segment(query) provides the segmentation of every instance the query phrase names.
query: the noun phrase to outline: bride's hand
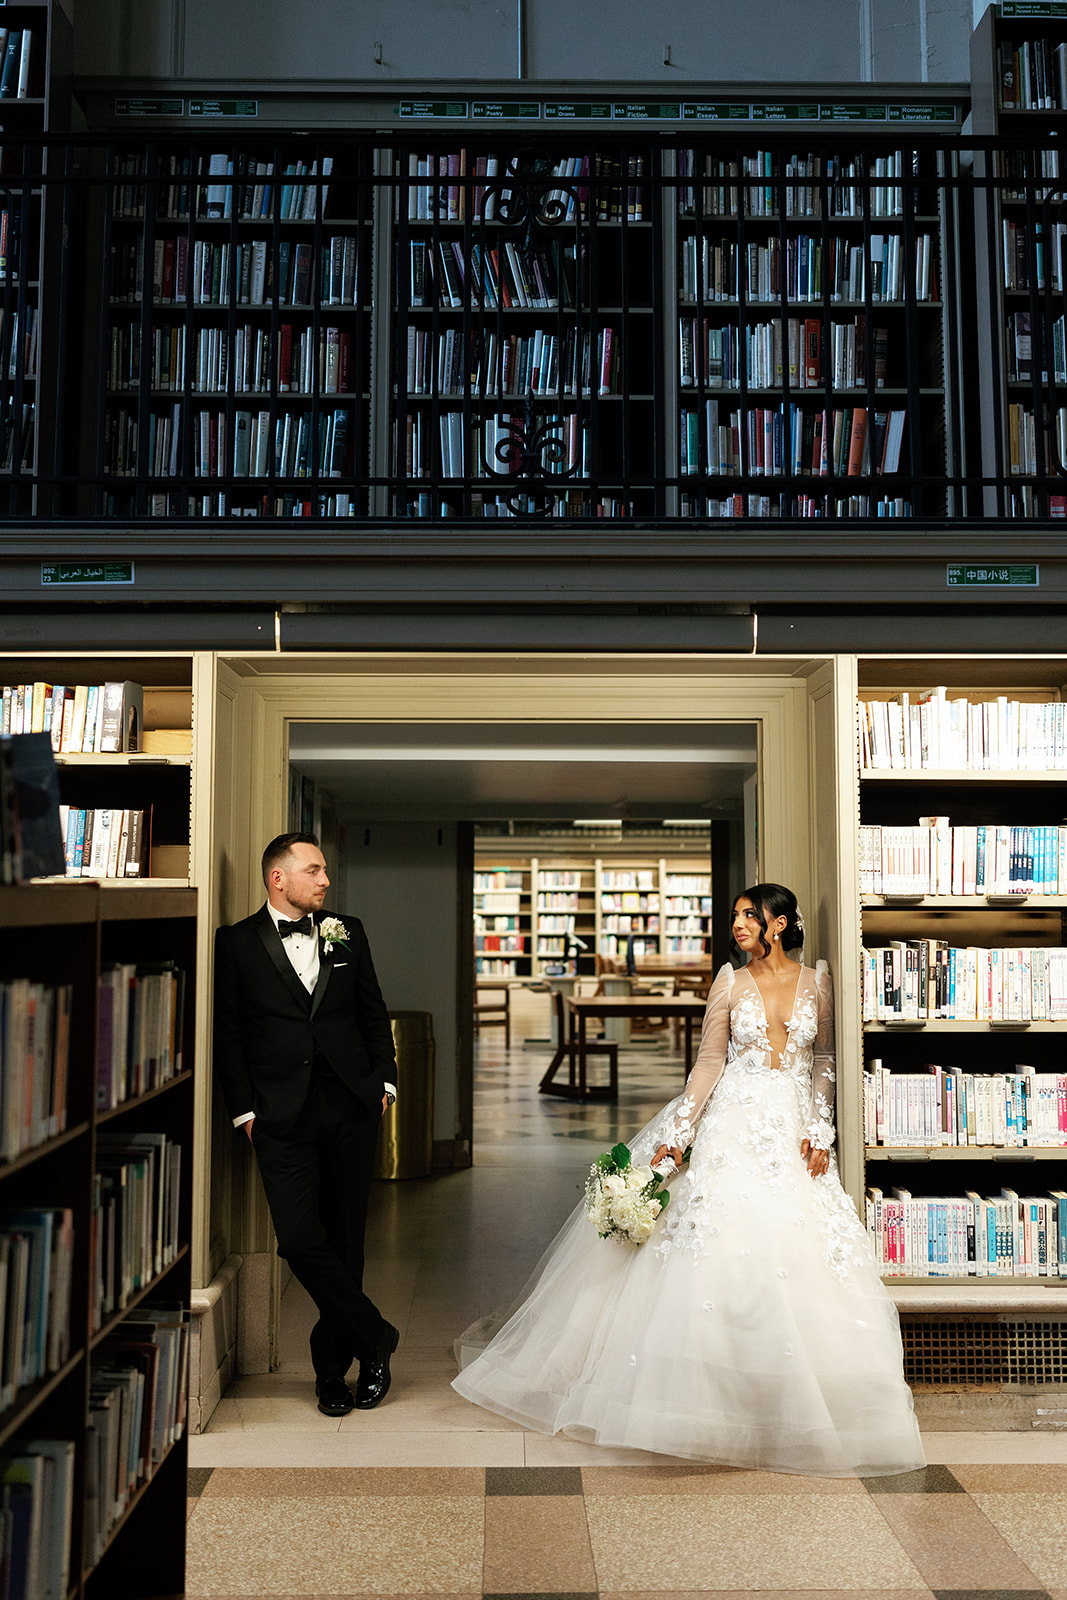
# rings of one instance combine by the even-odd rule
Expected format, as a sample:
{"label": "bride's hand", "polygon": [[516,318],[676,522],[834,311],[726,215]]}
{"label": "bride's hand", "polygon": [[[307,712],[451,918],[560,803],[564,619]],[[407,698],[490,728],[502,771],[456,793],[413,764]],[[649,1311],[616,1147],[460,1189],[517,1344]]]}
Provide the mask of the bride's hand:
{"label": "bride's hand", "polygon": [[800,1150],[802,1158],[806,1161],[810,1176],[814,1178],[825,1174],[829,1168],[829,1151],[814,1148],[809,1139],[805,1138],[801,1144]]}
{"label": "bride's hand", "polygon": [[650,1164],[654,1170],[664,1159],[670,1159],[674,1164],[676,1168],[680,1168],[684,1160],[684,1153],[679,1147],[669,1147],[664,1144],[659,1147],[654,1155]]}

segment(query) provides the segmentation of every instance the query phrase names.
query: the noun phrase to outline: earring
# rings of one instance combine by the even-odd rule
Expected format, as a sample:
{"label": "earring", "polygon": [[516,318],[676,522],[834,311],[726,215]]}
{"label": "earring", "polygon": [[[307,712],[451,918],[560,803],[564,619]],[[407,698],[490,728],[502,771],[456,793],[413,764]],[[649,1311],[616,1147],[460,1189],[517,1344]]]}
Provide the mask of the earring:
{"label": "earring", "polygon": [[776,932],[773,936],[774,941],[778,943],[780,935]]}

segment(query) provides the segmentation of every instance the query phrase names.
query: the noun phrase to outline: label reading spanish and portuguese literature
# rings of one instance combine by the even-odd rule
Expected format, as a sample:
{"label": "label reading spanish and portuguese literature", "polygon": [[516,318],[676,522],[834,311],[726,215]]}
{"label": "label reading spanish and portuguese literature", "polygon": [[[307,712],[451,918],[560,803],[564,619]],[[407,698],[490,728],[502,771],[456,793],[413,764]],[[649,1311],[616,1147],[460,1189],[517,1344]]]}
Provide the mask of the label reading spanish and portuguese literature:
{"label": "label reading spanish and portuguese literature", "polygon": [[1008,564],[974,564],[951,565],[947,567],[947,586],[1006,587],[1039,587],[1039,569],[1037,564],[1028,565]]}
{"label": "label reading spanish and portuguese literature", "polygon": [[998,9],[1000,17],[1026,18],[1031,17],[1067,17],[1067,0],[1003,0]]}
{"label": "label reading spanish and portuguese literature", "polygon": [[133,584],[135,580],[134,562],[89,563],[70,563],[64,562],[41,565],[41,585],[74,585]]}
{"label": "label reading spanish and portuguese literature", "polygon": [[682,120],[711,121],[749,120],[751,113],[750,103],[713,103],[699,102],[682,104]]}
{"label": "label reading spanish and portuguese literature", "polygon": [[611,102],[555,102],[549,101],[544,103],[544,116],[546,120],[610,120],[612,111]]}
{"label": "label reading spanish and portuguese literature", "polygon": [[399,118],[466,118],[469,114],[469,103],[465,101],[448,100],[442,101],[414,100],[402,100],[398,107]]}
{"label": "label reading spanish and portuguese literature", "polygon": [[838,122],[875,121],[886,121],[887,104],[852,102],[820,104],[820,120]]}
{"label": "label reading spanish and portuguese literature", "polygon": [[222,100],[190,99],[189,112],[190,117],[235,118],[258,118],[258,100]]}
{"label": "label reading spanish and portuguese literature", "polygon": [[502,119],[533,120],[539,119],[541,115],[541,102],[518,100],[496,100],[494,101],[476,101],[472,103],[471,114],[473,119],[495,120]]}
{"label": "label reading spanish and portuguese literature", "polygon": [[185,105],[184,99],[123,97],[115,99],[115,115],[123,117],[180,117],[184,115]]}
{"label": "label reading spanish and portuguese literature", "polygon": [[754,103],[752,107],[752,120],[757,121],[818,121],[820,108],[818,103],[800,103],[790,104],[789,103]]}
{"label": "label reading spanish and portuguese literature", "polygon": [[648,102],[613,102],[612,112],[614,120],[680,120],[681,102],[668,102],[650,101]]}

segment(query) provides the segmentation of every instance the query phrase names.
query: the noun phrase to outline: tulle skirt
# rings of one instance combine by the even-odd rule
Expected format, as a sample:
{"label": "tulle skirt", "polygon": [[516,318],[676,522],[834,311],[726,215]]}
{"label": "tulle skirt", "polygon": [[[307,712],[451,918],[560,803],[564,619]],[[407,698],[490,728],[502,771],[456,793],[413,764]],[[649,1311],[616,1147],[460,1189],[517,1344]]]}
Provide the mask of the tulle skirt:
{"label": "tulle skirt", "polygon": [[[831,1476],[897,1474],[925,1464],[910,1392],[904,1382],[897,1312],[883,1285],[855,1210],[835,1172],[812,1180],[798,1151],[803,1128],[797,1085],[782,1072],[728,1068],[699,1124],[690,1163],[671,1183],[672,1199],[651,1241],[639,1248],[599,1238],[580,1205],[549,1247],[514,1314],[475,1325],[456,1344],[462,1370],[452,1386],[468,1399],[538,1432],[725,1465]],[[673,1129],[675,1101],[630,1142],[635,1161],[645,1161]]]}

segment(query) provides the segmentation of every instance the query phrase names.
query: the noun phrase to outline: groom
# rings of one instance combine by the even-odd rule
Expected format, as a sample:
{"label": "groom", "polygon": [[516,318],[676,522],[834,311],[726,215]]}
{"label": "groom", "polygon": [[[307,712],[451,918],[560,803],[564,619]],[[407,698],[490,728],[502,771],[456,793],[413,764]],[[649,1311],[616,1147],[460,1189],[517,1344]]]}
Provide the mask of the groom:
{"label": "groom", "polygon": [[[310,1339],[319,1410],[330,1417],[378,1405],[390,1386],[390,1359],[400,1337],[363,1292],[364,1231],[379,1119],[395,1097],[395,1049],[363,926],[356,918],[322,917],[322,905],[330,882],[316,836],[293,832],[272,839],[261,857],[268,902],[257,913],[216,934],[214,1059],[229,1113],[253,1144],[277,1236],[278,1251],[315,1302],[320,1314]],[[344,1377],[356,1357],[360,1370],[353,1394]]]}

